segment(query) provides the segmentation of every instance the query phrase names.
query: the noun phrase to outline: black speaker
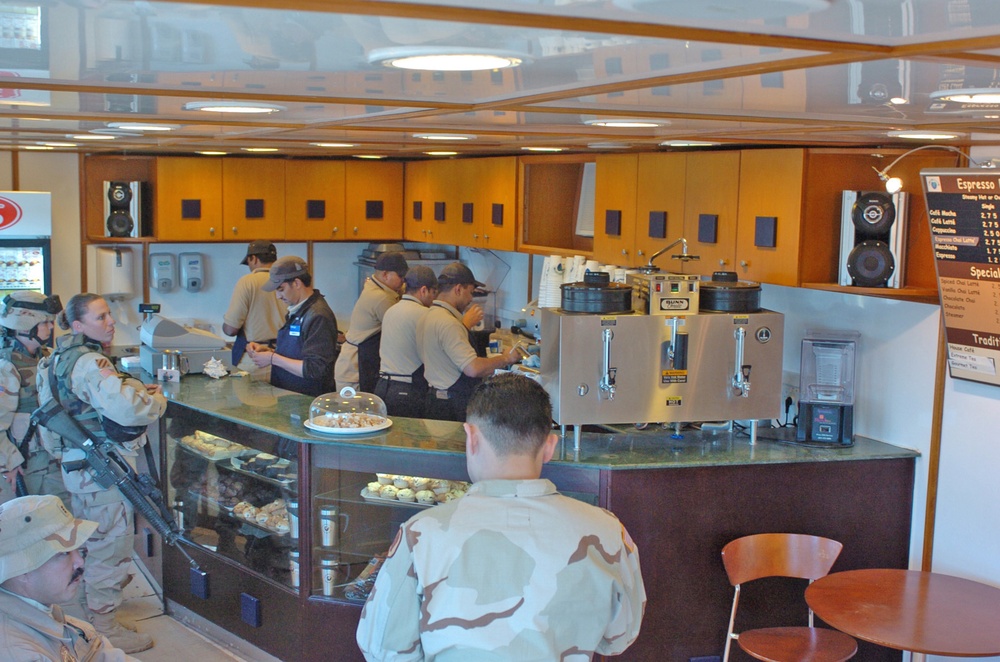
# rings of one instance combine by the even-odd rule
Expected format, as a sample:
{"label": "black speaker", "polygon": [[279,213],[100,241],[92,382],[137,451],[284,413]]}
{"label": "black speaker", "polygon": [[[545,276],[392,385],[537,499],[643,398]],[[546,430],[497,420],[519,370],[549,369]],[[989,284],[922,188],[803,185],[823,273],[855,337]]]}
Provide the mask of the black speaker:
{"label": "black speaker", "polygon": [[109,237],[136,237],[141,236],[142,220],[141,216],[142,206],[141,183],[136,181],[105,181],[104,186],[104,205],[106,222],[105,235]]}
{"label": "black speaker", "polygon": [[874,191],[843,191],[842,196],[842,218],[839,284],[844,286],[885,287],[897,288],[902,286],[905,251],[905,232],[906,194],[901,192],[896,194]]}

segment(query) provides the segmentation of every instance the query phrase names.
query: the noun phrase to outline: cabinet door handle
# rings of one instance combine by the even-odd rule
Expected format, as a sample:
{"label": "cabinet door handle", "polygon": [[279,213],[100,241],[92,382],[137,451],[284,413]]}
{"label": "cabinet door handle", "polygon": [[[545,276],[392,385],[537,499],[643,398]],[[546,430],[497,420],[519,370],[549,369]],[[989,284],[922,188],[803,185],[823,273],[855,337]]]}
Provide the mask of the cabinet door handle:
{"label": "cabinet door handle", "polygon": [[748,267],[749,265],[748,261],[744,260],[741,260],[740,262],[740,266],[744,268]]}
{"label": "cabinet door handle", "polygon": [[233,225],[232,230],[233,235],[239,234],[238,233],[238,227]]}
{"label": "cabinet door handle", "polygon": [[642,255],[643,257],[644,253],[640,248],[637,252],[637,256],[641,257]]}
{"label": "cabinet door handle", "polygon": [[622,251],[621,250],[623,256],[626,255],[628,255],[628,251],[627,250],[623,248]]}
{"label": "cabinet door handle", "polygon": [[357,234],[359,229],[356,225],[353,229],[354,234]]}
{"label": "cabinet door handle", "polygon": [[479,237],[479,235],[475,233],[474,232],[473,237],[474,239],[478,239]]}
{"label": "cabinet door handle", "polygon": [[209,231],[210,236],[214,236],[215,232],[215,228],[210,226]]}
{"label": "cabinet door handle", "polygon": [[719,261],[719,265],[722,266],[724,266],[728,264],[728,260],[724,259],[720,259]]}
{"label": "cabinet door handle", "polygon": [[334,227],[331,234],[337,234],[339,231],[339,227]]}
{"label": "cabinet door handle", "polygon": [[489,241],[489,235],[484,235],[484,239],[485,241]]}

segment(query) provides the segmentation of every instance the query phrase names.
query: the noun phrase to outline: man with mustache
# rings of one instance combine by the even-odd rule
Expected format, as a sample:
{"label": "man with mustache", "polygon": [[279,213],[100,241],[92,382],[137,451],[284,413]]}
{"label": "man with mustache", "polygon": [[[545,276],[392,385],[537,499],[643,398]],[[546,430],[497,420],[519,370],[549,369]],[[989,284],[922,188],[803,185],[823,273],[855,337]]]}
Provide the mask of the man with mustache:
{"label": "man with mustache", "polygon": [[34,662],[39,660],[105,662],[138,662],[115,647],[88,622],[64,615],[59,605],[75,598],[84,567],[82,546],[98,527],[96,522],[74,518],[58,497],[47,495],[16,498],[0,506],[0,651],[5,662]]}

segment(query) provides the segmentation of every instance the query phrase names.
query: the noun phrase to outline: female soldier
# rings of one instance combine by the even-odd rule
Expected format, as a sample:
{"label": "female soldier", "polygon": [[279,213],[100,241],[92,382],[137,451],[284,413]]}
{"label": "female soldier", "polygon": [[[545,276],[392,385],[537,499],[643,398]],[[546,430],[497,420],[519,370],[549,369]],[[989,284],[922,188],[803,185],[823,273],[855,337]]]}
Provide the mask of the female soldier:
{"label": "female soldier", "polygon": [[[57,320],[60,327],[73,333],[58,338],[54,354],[39,363],[38,376],[39,404],[43,406],[54,398],[97,438],[114,440],[122,457],[133,463],[137,449],[145,443],[145,426],[157,421],[166,409],[166,401],[158,385],[147,385],[116,370],[112,361],[101,352],[114,338],[115,324],[106,301],[99,295],[84,293],[71,298]],[[88,553],[84,570],[87,615],[98,631],[128,654],[151,648],[151,636],[126,629],[115,618],[115,612],[122,600],[122,588],[127,582],[128,563],[133,545],[133,508],[117,487],[106,489],[97,484],[89,470],[66,471],[63,467],[63,480],[71,495],[72,511],[80,518],[99,522],[98,528],[88,543]],[[79,451],[64,448],[58,436],[43,428],[43,441],[51,452],[62,453],[64,462]]]}
{"label": "female soldier", "polygon": [[0,504],[14,497],[18,477],[22,476],[28,494],[53,494],[68,503],[69,497],[64,486],[58,461],[42,448],[33,428],[29,427],[30,414],[38,407],[36,376],[38,360],[52,352],[46,345],[52,339],[55,315],[63,309],[58,296],[49,296],[33,291],[19,291],[6,295],[0,303],[0,325],[3,334],[0,349],[0,472],[7,480],[0,482]]}

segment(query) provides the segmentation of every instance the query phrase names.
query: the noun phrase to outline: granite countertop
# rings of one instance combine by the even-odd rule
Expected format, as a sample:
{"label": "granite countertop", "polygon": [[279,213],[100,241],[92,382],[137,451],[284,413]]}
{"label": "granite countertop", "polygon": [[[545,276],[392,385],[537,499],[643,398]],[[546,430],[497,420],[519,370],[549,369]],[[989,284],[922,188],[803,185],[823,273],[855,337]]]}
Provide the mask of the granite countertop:
{"label": "granite countertop", "polygon": [[[631,426],[616,426],[606,432],[582,432],[579,452],[574,451],[573,431],[568,429],[552,462],[587,466],[597,469],[645,469],[708,466],[870,460],[919,457],[919,452],[857,436],[853,447],[806,447],[765,438],[788,438],[788,429],[760,429],[756,444],[751,444],[747,434],[727,432],[682,431],[680,439],[673,438],[672,431],[653,426],[639,431]],[[304,443],[377,447],[443,454],[464,454],[465,436],[462,424],[453,422],[392,417],[392,426],[381,432],[350,434],[330,434],[314,432],[302,424],[308,420],[312,397],[287,391],[247,377],[226,377],[216,381],[204,375],[187,375],[178,383],[164,383],[164,392],[169,401],[177,405]],[[144,381],[151,381],[149,374],[143,374]]]}

